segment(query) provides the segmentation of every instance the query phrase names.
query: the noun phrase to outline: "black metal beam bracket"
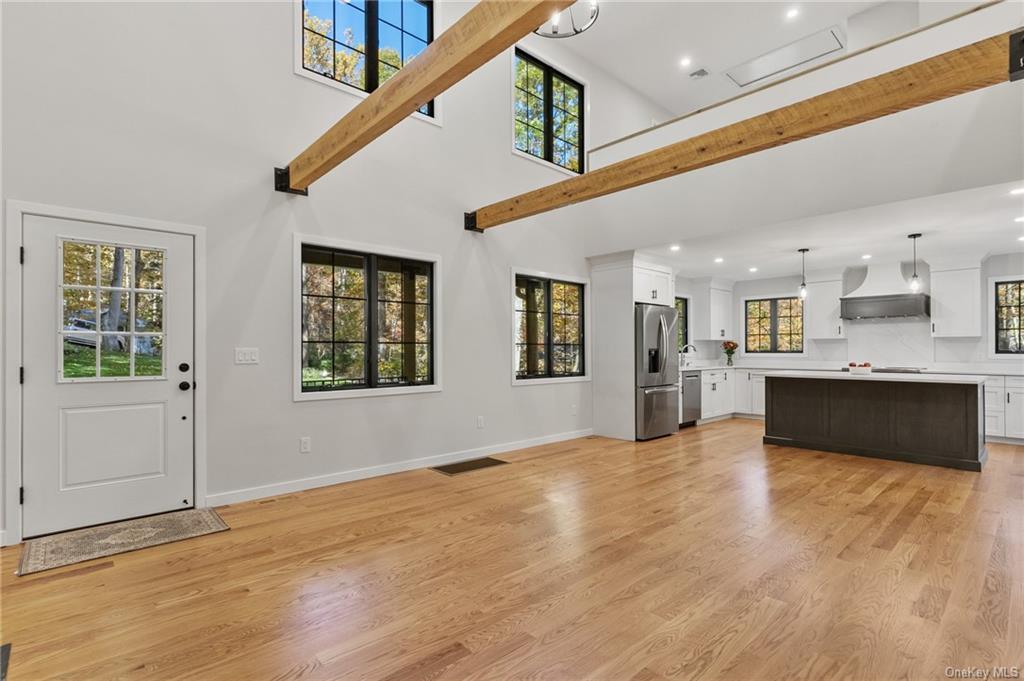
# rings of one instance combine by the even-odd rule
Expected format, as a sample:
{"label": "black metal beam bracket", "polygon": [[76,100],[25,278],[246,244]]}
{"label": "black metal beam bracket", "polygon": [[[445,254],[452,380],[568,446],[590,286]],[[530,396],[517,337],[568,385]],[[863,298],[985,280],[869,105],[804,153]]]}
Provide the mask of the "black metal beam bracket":
{"label": "black metal beam bracket", "polygon": [[470,231],[482,234],[484,230],[477,227],[477,215],[475,211],[471,213],[464,213],[464,230]]}
{"label": "black metal beam bracket", "polygon": [[308,196],[308,189],[293,189],[290,185],[290,171],[288,167],[280,168],[275,167],[274,180],[275,190],[281,192],[304,196]]}
{"label": "black metal beam bracket", "polygon": [[1010,81],[1015,81],[1024,79],[1024,30],[1009,35],[1009,77]]}

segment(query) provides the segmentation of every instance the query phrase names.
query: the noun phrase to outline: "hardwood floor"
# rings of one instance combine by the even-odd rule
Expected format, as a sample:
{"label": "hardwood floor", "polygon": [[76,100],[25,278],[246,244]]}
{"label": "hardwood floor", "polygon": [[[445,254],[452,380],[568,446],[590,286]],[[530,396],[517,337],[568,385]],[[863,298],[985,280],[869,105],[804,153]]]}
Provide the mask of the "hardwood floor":
{"label": "hardwood floor", "polygon": [[642,445],[591,437],[502,455],[512,463],[452,477],[421,470],[221,508],[232,531],[20,578],[13,576],[19,549],[2,551],[2,642],[13,642],[10,681],[154,679],[463,681],[492,679],[594,681],[833,679],[946,679],[946,667],[1024,666],[1024,447],[993,444],[986,469],[979,473],[761,445],[760,422],[730,419]]}

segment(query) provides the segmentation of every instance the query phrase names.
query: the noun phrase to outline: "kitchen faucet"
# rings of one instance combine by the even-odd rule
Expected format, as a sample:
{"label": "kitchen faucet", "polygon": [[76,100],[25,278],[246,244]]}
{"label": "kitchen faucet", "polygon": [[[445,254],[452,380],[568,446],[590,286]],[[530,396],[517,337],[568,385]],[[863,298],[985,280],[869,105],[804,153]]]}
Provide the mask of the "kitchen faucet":
{"label": "kitchen faucet", "polygon": [[[683,346],[680,352],[684,355],[688,355],[688,349],[692,349],[694,353],[697,353],[698,351],[697,347],[691,344],[687,344]],[[684,357],[683,365],[684,367],[688,365],[687,358],[688,357]]]}

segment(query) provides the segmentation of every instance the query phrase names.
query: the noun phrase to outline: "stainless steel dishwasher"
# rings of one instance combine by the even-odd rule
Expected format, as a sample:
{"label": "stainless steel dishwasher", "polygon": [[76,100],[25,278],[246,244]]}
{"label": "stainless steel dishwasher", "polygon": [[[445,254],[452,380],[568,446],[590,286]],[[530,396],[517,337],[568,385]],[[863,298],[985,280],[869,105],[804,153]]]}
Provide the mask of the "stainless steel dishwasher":
{"label": "stainless steel dishwasher", "polygon": [[701,414],[701,371],[684,371],[682,376],[681,391],[682,415],[680,421],[680,427],[695,425]]}

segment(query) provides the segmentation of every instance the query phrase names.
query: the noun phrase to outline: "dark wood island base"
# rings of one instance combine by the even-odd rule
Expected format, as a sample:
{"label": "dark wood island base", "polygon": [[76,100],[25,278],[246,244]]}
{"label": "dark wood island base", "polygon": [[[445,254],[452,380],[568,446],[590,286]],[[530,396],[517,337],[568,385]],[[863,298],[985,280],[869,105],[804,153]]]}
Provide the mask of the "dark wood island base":
{"label": "dark wood island base", "polygon": [[795,372],[766,376],[765,443],[843,453],[976,471],[980,471],[987,457],[984,432],[984,391],[981,377],[968,376],[906,375],[882,375],[854,376],[837,372]]}

